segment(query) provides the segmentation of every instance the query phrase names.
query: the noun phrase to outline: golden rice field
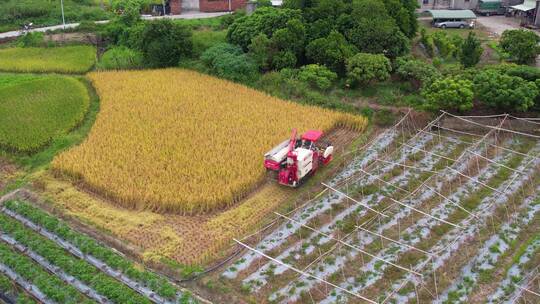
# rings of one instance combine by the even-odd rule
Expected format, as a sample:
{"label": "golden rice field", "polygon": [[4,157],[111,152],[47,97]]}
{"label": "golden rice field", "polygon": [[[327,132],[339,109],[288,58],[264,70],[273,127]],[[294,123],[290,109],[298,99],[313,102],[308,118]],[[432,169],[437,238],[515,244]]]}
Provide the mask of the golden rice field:
{"label": "golden rice field", "polygon": [[367,125],[367,120],[363,117],[287,102],[243,86],[191,71],[175,69],[160,70],[103,72],[90,73],[89,77],[96,88],[101,100],[100,113],[87,139],[80,145],[58,155],[52,163],[53,170],[83,182],[88,188],[109,198],[125,207],[190,214],[201,213],[229,206],[243,197],[264,179],[265,171],[262,165],[263,153],[290,136],[291,129],[296,128],[301,132],[310,129],[330,130],[338,126],[345,126],[360,131]]}

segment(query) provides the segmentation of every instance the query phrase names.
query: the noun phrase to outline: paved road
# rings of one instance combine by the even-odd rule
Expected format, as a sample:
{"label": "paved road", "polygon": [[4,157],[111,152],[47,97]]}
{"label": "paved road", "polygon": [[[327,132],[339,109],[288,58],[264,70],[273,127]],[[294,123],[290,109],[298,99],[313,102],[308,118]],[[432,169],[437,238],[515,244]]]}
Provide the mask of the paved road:
{"label": "paved road", "polygon": [[[160,19],[164,18],[173,19],[199,19],[216,17],[224,15],[229,14],[228,12],[206,13],[198,12],[190,12],[183,14],[179,15],[159,16],[142,16],[143,19],[148,20]],[[64,25],[58,25],[52,26],[32,29],[31,32],[45,32],[51,30],[55,30],[62,29]],[[20,31],[11,31],[9,32],[0,33],[0,39],[10,38],[17,37],[21,35]],[[70,23],[65,25],[66,28],[73,28],[77,27],[80,23]],[[102,21],[96,21],[95,23],[101,24],[110,22],[107,19]]]}
{"label": "paved road", "polygon": [[[518,29],[523,27],[520,27],[520,22],[518,18],[501,16],[491,16],[487,17],[483,16],[478,16],[477,21],[485,27],[490,32],[497,36],[501,36],[504,31],[510,29]],[[535,30],[534,32],[538,34]]]}

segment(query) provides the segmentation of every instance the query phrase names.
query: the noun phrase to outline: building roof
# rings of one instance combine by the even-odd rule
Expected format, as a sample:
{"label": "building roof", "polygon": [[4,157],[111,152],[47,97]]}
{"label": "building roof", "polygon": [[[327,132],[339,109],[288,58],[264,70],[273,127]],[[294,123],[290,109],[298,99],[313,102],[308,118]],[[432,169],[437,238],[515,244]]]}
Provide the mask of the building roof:
{"label": "building roof", "polygon": [[515,5],[516,6],[511,6],[511,8],[522,11],[527,11],[532,10],[536,8],[536,1],[534,0],[525,0],[523,4]]}
{"label": "building roof", "polygon": [[432,15],[433,19],[475,19],[477,18],[473,11],[469,10],[428,10],[428,12]]}

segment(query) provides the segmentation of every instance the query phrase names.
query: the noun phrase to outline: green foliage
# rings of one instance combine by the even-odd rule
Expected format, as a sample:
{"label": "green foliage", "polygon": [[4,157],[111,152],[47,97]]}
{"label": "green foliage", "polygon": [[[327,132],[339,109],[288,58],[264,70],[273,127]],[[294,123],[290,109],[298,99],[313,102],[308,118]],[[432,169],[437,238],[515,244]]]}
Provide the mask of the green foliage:
{"label": "green foliage", "polygon": [[435,111],[441,109],[464,111],[471,109],[473,106],[473,84],[471,81],[452,77],[448,77],[442,79],[436,80],[430,85],[426,87],[422,90],[422,94],[426,101],[425,107],[426,109]]}
{"label": "green foliage", "polygon": [[144,29],[141,35],[141,45],[140,50],[142,51],[144,63],[151,67],[161,67],[176,66],[180,60],[185,58],[191,55],[193,48],[191,37],[192,35],[191,30],[186,26],[174,23],[166,18],[145,23]]}
{"label": "green foliage", "polygon": [[257,8],[268,7],[272,7],[272,4],[271,0],[257,0],[257,3],[256,1]]}
{"label": "green foliage", "polygon": [[83,303],[88,303],[84,296],[79,293],[73,286],[64,284],[64,282],[57,277],[50,274],[42,268],[33,263],[31,259],[10,249],[9,246],[2,242],[0,245],[0,262],[8,267],[25,279],[37,287],[50,299],[58,303],[74,304]]}
{"label": "green foliage", "polygon": [[0,49],[0,70],[10,72],[48,72],[71,73],[83,73],[91,69],[95,62],[96,54],[95,48],[91,46],[81,45],[76,46],[71,46],[44,48],[12,48]]}
{"label": "green foliage", "polygon": [[310,84],[311,86],[322,90],[326,90],[330,88],[332,84],[337,78],[337,74],[331,71],[324,66],[313,64],[309,65],[303,66],[298,74],[298,79],[305,82]]}
{"label": "green foliage", "polygon": [[286,68],[291,68],[297,65],[297,59],[294,53],[290,51],[281,51],[272,56],[272,65],[274,69],[279,70]]}
{"label": "green foliage", "polygon": [[253,38],[251,43],[249,46],[249,53],[261,71],[266,71],[270,69],[272,56],[271,51],[271,43],[269,38],[265,34],[261,33]]}
{"label": "green foliage", "polygon": [[237,19],[230,25],[227,35],[227,39],[230,43],[238,45],[247,51],[252,39],[260,33],[263,33],[271,38],[274,32],[287,26],[288,21],[294,19],[301,19],[301,13],[299,10],[283,9],[278,9],[270,7],[262,7],[264,8],[257,9],[251,16],[244,16]]}
{"label": "green foliage", "polygon": [[483,49],[480,41],[473,32],[469,32],[467,39],[463,43],[461,47],[461,51],[459,54],[459,58],[462,65],[467,68],[475,66],[479,62],[484,50]]}
{"label": "green foliage", "polygon": [[[125,285],[113,278],[107,276],[98,269],[84,260],[80,260],[70,255],[55,243],[36,234],[17,221],[5,215],[0,215],[0,226],[3,232],[9,235],[23,245],[40,255],[50,263],[58,267],[68,274],[73,276],[89,286],[102,295],[106,297],[114,303],[150,304],[151,301],[143,297]],[[61,304],[65,301],[57,301]]]}
{"label": "green foliage", "polygon": [[126,69],[133,69],[142,67],[142,54],[139,52],[128,48],[123,46],[114,47],[106,51],[102,56],[100,60],[96,66],[99,69],[106,70],[113,69],[117,70]]}
{"label": "green foliage", "polygon": [[457,35],[450,35],[445,31],[437,31],[431,34],[434,44],[437,49],[439,55],[443,58],[457,58],[461,47],[463,43],[463,39]]}
{"label": "green foliage", "polygon": [[[4,79],[0,93],[0,146],[6,149],[18,152],[34,152],[46,145],[55,137],[67,132],[77,126],[82,120],[89,107],[89,97],[83,84],[73,78],[61,76],[49,76],[37,77],[28,79],[26,76],[2,75],[0,79]],[[16,79],[20,77],[27,78],[23,80]]]}
{"label": "green foliage", "polygon": [[193,32],[192,40],[193,42],[193,57],[197,58],[206,50],[211,47],[217,44],[226,42],[226,31],[224,30],[217,31],[203,30],[198,30]]}
{"label": "green foliage", "polygon": [[140,282],[147,286],[161,296],[170,299],[174,298],[177,291],[175,287],[164,278],[154,273],[145,270],[141,270],[137,267],[129,260],[121,256],[109,248],[103,246],[91,238],[72,229],[60,220],[25,202],[19,201],[7,201],[6,207],[15,212],[21,215],[38,225],[57,235],[62,239],[69,242],[77,247],[84,253],[92,256],[100,260],[113,269],[121,272],[133,280]]}
{"label": "green foliage", "polygon": [[379,55],[363,53],[359,53],[349,59],[347,63],[347,80],[348,84],[353,86],[360,85],[364,85],[376,81],[384,81],[388,79],[390,75],[391,67],[390,60],[383,55]]}
{"label": "green foliage", "polygon": [[306,55],[308,59],[316,63],[325,65],[335,72],[341,75],[345,74],[345,68],[346,62],[356,51],[355,47],[349,44],[343,35],[336,31],[332,31],[327,37],[314,40],[307,45],[306,50]]}
{"label": "green foliage", "polygon": [[422,28],[420,33],[421,33],[420,41],[424,48],[426,53],[429,57],[433,57],[435,54],[435,45],[432,36],[428,34],[425,28]]}
{"label": "green foliage", "polygon": [[359,52],[378,54],[383,54],[391,58],[395,58],[407,54],[410,50],[410,41],[395,25],[391,19],[373,19],[361,18],[358,23],[348,34],[348,38],[351,43],[358,48]]}
{"label": "green foliage", "polygon": [[[60,1],[38,0],[3,0],[0,9],[0,32],[19,29],[23,24],[32,22],[37,27],[55,25],[60,24],[62,20],[61,14]],[[105,10],[99,7],[96,1],[80,0],[64,0],[64,7],[65,17],[67,23],[77,22],[87,20],[104,20],[109,18],[111,14]]]}
{"label": "green foliage", "polygon": [[510,54],[511,58],[519,63],[525,64],[533,61],[537,56],[540,52],[540,48],[538,46],[540,39],[533,31],[521,29],[517,29],[515,30],[508,30],[504,31],[501,37],[500,42],[500,46],[506,53]]}
{"label": "green foliage", "polygon": [[476,75],[474,79],[475,97],[487,105],[498,108],[509,110],[526,111],[534,105],[534,101],[539,92],[534,82],[530,82],[518,77],[507,75],[494,70],[486,70]]}
{"label": "green foliage", "polygon": [[404,79],[411,81],[414,87],[419,88],[422,86],[429,86],[432,82],[441,77],[440,72],[432,65],[423,61],[401,57],[396,60],[396,67],[395,71],[397,75]]}
{"label": "green foliage", "polygon": [[210,70],[212,74],[234,81],[245,82],[253,78],[257,71],[257,67],[249,57],[244,53],[240,47],[226,43],[222,43],[214,46],[205,51],[201,56],[201,60],[205,63]]}
{"label": "green foliage", "polygon": [[43,45],[44,41],[44,33],[40,32],[28,32],[23,36],[18,39],[18,46],[21,47],[38,47]]}
{"label": "green foliage", "polygon": [[395,22],[403,33],[409,38],[413,38],[416,34],[418,30],[418,25],[416,11],[418,4],[416,0],[383,0],[388,13],[393,18]]}

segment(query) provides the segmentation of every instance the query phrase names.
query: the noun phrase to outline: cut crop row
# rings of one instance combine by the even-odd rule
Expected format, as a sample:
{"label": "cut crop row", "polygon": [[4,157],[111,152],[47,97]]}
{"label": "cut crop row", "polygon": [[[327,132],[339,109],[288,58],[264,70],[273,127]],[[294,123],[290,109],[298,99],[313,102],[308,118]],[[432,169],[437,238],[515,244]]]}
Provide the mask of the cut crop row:
{"label": "cut crop row", "polygon": [[[17,218],[17,215],[21,216],[35,225],[39,226],[40,232],[53,240],[59,242],[51,235],[53,234],[69,245],[76,248],[81,251],[77,255],[92,259],[90,262],[100,269],[99,264],[104,264],[116,271],[121,273],[126,276],[117,276],[128,285],[141,290],[141,293],[148,294],[156,293],[161,297],[166,298],[159,302],[174,301],[181,298],[184,301],[194,301],[188,293],[183,293],[163,277],[149,271],[137,269],[133,262],[132,262],[110,249],[100,244],[93,239],[72,229],[63,222],[26,202],[20,201],[8,201],[3,205],[9,210],[7,213]],[[30,225],[27,225],[31,228],[37,228]],[[9,213],[9,211],[16,213]]]}
{"label": "cut crop row", "polygon": [[[6,244],[0,243],[0,266],[5,273],[18,276],[23,280],[22,284],[30,284],[34,286],[29,288],[34,291],[35,295],[46,303],[63,303],[67,304],[94,303],[86,298],[71,286],[65,284],[57,277],[52,275],[34,263],[27,257],[15,252]],[[15,279],[13,276],[11,279]]]}
{"label": "cut crop row", "polygon": [[40,255],[50,263],[60,268],[66,273],[71,275],[95,290],[100,294],[115,303],[148,304],[152,302],[138,294],[128,287],[115,279],[103,274],[100,270],[83,260],[78,259],[67,253],[55,243],[35,233],[17,221],[1,213],[0,218],[0,228],[7,234],[11,236],[20,243],[29,248],[37,254]]}

